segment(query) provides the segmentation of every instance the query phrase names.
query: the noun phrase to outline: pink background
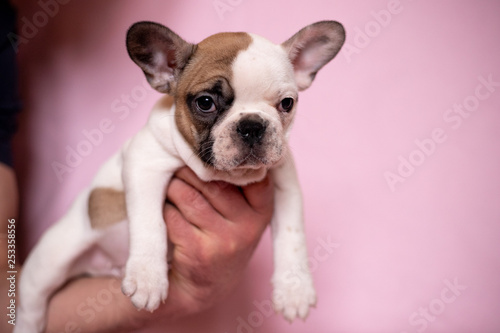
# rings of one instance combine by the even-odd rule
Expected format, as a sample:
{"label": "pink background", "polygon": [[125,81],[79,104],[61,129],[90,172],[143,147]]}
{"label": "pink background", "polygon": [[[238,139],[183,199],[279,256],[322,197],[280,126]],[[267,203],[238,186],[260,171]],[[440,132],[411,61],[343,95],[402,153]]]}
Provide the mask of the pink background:
{"label": "pink background", "polygon": [[[319,297],[318,304],[306,322],[289,323],[254,304],[268,304],[271,291],[270,280],[272,271],[270,234],[264,236],[238,289],[223,303],[194,320],[179,323],[178,332],[345,332],[349,333],[426,332],[500,332],[500,86],[476,88],[481,84],[480,77],[500,83],[500,3],[496,1],[390,1],[264,1],[225,0],[215,1],[65,1],[50,18],[36,1],[20,1],[20,28],[35,22],[40,26],[21,44],[19,56],[25,107],[18,143],[18,163],[23,193],[22,222],[28,249],[45,229],[61,216],[81,188],[88,184],[99,165],[145,122],[149,110],[160,94],[141,88],[145,80],[140,70],[128,58],[124,44],[125,30],[136,20],[153,20],[165,24],[189,41],[197,42],[215,32],[245,30],[265,36],[278,44],[306,25],[322,19],[335,19],[345,24],[348,47],[320,72],[310,89],[302,94],[291,143],[296,158],[305,198],[306,223],[310,260]],[[51,166],[53,162],[65,163],[66,145],[74,149],[86,139],[83,132],[96,128],[103,119],[109,119],[113,130],[102,139],[82,161],[59,181]],[[472,111],[459,121],[451,107],[465,102]],[[401,174],[392,189],[385,178],[388,171],[396,175]],[[416,167],[400,166],[402,159],[413,161]],[[226,4],[228,11],[217,13],[216,4]],[[122,99],[123,95],[132,96],[128,106]],[[434,131],[438,143],[429,143]],[[482,100],[473,97],[477,88]],[[126,114],[113,112],[120,108]]]}

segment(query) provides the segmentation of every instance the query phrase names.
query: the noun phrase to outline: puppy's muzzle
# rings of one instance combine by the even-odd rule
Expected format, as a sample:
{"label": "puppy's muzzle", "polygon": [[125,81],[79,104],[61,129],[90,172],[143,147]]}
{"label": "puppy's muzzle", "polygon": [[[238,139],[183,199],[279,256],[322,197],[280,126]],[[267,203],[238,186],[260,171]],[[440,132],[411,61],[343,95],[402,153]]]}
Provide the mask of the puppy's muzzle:
{"label": "puppy's muzzle", "polygon": [[246,145],[252,147],[261,143],[265,134],[268,125],[266,121],[257,115],[249,115],[239,121],[236,130],[239,136]]}

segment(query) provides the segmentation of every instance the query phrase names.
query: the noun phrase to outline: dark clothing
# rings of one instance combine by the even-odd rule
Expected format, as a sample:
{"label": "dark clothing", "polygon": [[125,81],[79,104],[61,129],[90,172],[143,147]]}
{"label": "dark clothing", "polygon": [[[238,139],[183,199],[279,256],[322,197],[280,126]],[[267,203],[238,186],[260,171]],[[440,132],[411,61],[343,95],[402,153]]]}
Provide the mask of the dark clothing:
{"label": "dark clothing", "polygon": [[0,0],[0,162],[12,166],[12,160],[11,139],[17,127],[16,120],[16,116],[21,106],[19,97],[16,61],[16,51],[17,47],[14,42],[17,40],[16,27],[16,13],[14,9],[10,4],[8,0]]}

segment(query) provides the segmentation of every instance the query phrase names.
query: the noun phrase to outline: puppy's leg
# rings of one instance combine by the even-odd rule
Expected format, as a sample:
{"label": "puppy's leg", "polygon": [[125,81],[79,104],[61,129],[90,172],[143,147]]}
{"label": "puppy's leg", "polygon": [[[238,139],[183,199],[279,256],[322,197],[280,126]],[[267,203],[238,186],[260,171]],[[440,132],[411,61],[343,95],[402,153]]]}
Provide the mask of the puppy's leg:
{"label": "puppy's leg", "polygon": [[19,306],[14,333],[32,333],[43,332],[46,322],[47,301],[52,294],[68,279],[73,262],[92,245],[96,242],[98,234],[89,228],[87,209],[88,190],[79,196],[68,213],[45,233],[28,257],[22,269],[19,288]]}
{"label": "puppy's leg", "polygon": [[167,259],[166,225],[162,216],[164,201],[164,192],[171,175],[163,175],[162,178],[156,179],[148,190],[150,196],[142,196],[143,191],[127,191],[127,204],[129,217],[130,237],[130,251],[125,270],[125,275],[122,282],[122,292],[129,297],[136,308],[153,311],[159,307],[160,301],[164,301],[167,297],[168,285],[167,272],[168,268]]}
{"label": "puppy's leg", "polygon": [[272,280],[273,286],[273,302],[276,310],[283,313],[284,317],[290,321],[298,316],[305,320],[309,311],[309,307],[314,305],[316,301],[316,294],[308,265],[307,252],[303,221],[302,196],[291,154],[280,167],[272,170],[273,179],[275,183],[275,211],[271,225],[272,229],[274,254],[274,272]]}
{"label": "puppy's leg", "polygon": [[124,161],[123,178],[126,192],[127,214],[129,219],[130,237],[130,251],[125,270],[125,274],[122,284],[122,292],[129,297],[136,308],[154,311],[167,296],[168,287],[167,270],[167,246],[166,225],[163,218],[164,201],[166,196],[166,187],[174,172],[180,165],[178,160],[166,154],[150,132],[143,130],[132,141],[126,153]]}

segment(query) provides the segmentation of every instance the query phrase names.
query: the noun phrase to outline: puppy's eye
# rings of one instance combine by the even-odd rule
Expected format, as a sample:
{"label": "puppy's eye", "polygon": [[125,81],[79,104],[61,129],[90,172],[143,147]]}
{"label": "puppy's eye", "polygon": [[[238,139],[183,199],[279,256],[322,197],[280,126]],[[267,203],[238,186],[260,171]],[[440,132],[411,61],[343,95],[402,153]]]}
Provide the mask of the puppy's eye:
{"label": "puppy's eye", "polygon": [[213,100],[210,96],[201,96],[196,99],[195,102],[196,107],[202,112],[207,113],[216,111],[216,106]]}
{"label": "puppy's eye", "polygon": [[283,112],[290,112],[292,109],[294,105],[294,101],[293,98],[287,97],[288,98],[284,98],[280,103],[278,107],[279,110]]}

